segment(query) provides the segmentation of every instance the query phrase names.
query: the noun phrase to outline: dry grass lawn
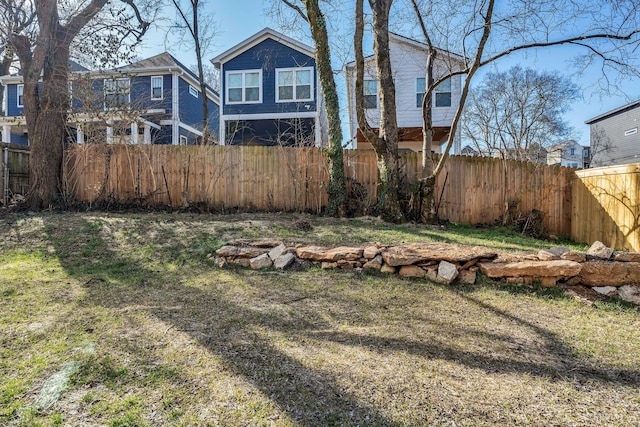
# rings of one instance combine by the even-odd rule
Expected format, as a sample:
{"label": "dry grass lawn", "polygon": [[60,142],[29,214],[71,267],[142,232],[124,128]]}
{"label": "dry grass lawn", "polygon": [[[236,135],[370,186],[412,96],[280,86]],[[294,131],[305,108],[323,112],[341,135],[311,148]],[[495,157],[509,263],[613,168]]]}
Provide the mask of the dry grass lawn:
{"label": "dry grass lawn", "polygon": [[438,229],[414,225],[392,226],[371,221],[304,217],[315,226],[309,233],[291,227],[298,217],[290,215],[244,215],[224,217],[184,214],[133,214],[71,213],[0,216],[0,425],[17,426],[344,426],[638,426],[640,418],[640,312],[615,303],[588,307],[550,290],[508,287],[486,281],[473,287],[449,286],[380,275],[341,273],[316,269],[284,272],[213,268],[206,256],[229,239],[241,237],[274,237],[331,244],[368,241],[392,242],[440,239],[460,243],[483,244],[502,250],[534,250],[550,243],[530,241],[503,231],[462,228]]}

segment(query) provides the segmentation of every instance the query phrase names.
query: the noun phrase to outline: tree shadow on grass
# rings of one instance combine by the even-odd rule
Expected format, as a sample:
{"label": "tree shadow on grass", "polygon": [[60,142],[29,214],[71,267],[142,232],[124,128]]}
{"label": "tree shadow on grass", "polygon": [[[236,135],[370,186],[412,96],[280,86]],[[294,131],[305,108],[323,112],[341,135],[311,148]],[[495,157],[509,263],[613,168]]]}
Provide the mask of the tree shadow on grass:
{"label": "tree shadow on grass", "polygon": [[[368,404],[340,386],[339,378],[305,365],[278,348],[259,329],[288,334],[289,338],[360,347],[381,352],[399,351],[424,358],[446,360],[490,373],[508,373],[525,374],[561,381],[567,379],[628,386],[640,386],[640,373],[636,370],[612,369],[594,366],[577,357],[559,337],[546,329],[471,296],[452,291],[456,295],[493,317],[507,320],[536,336],[536,348],[527,348],[531,343],[520,341],[507,333],[495,333],[467,327],[440,325],[443,332],[481,338],[484,344],[496,343],[506,345],[513,353],[501,356],[492,354],[489,347],[484,354],[455,346],[436,335],[425,336],[423,340],[342,332],[324,321],[318,312],[321,308],[300,304],[300,311],[283,313],[254,306],[269,291],[259,279],[271,273],[235,272],[211,273],[207,280],[216,281],[226,276],[243,283],[244,287],[255,291],[255,295],[243,301],[223,292],[216,291],[223,283],[212,283],[211,288],[188,286],[188,281],[195,273],[185,269],[169,274],[161,268],[153,269],[135,258],[118,253],[96,230],[91,253],[84,254],[94,258],[91,262],[71,255],[61,260],[68,272],[85,283],[87,304],[114,309],[139,307],[171,327],[188,334],[209,352],[221,359],[227,370],[251,383],[298,423],[305,426],[336,425],[400,425],[373,405]],[[357,301],[331,299],[328,303],[341,305],[336,311],[358,310]],[[174,242],[170,230],[162,238]],[[527,360],[527,354],[535,354],[535,360]]]}
{"label": "tree shadow on grass", "polygon": [[[462,294],[460,297],[497,317],[505,319],[533,333],[538,339],[537,343],[525,342],[509,334],[502,334],[470,328],[462,328],[443,323],[434,325],[443,332],[438,335],[430,335],[427,340],[419,340],[349,333],[338,331],[301,331],[299,335],[305,338],[339,343],[343,345],[368,348],[384,353],[401,352],[431,359],[438,359],[460,364],[473,369],[479,369],[487,373],[524,374],[559,381],[567,380],[626,386],[640,387],[640,370],[622,369],[597,366],[575,355],[558,336],[546,329],[497,308],[476,298]],[[509,354],[496,354],[488,348],[486,352],[470,351],[452,345],[445,341],[453,341],[452,336],[457,336],[468,338],[478,338],[497,347],[507,348]]]}
{"label": "tree shadow on grass", "polygon": [[[256,331],[257,327],[273,327],[286,330],[295,327],[309,328],[327,325],[300,319],[284,319],[275,314],[245,307],[216,292],[215,287],[209,292],[182,283],[189,273],[166,275],[163,271],[146,268],[142,263],[119,254],[96,232],[92,242],[92,255],[83,260],[69,256],[60,261],[69,273],[82,281],[86,290],[84,304],[106,307],[110,310],[142,309],[176,330],[187,333],[213,355],[218,356],[227,370],[252,384],[296,422],[303,426],[358,425],[392,426],[399,425],[373,407],[358,399],[340,386],[334,378],[318,370],[305,366],[276,347]],[[164,234],[163,238],[170,240],[172,236]]]}

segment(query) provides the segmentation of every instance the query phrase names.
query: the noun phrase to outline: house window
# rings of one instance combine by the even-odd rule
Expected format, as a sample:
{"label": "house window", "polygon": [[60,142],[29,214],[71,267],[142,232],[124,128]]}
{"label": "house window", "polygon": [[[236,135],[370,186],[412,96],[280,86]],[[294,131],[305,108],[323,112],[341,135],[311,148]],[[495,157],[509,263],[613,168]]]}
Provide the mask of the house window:
{"label": "house window", "polygon": [[426,79],[424,78],[417,78],[416,83],[416,107],[418,108],[422,108],[423,99],[425,94],[426,88]]}
{"label": "house window", "polygon": [[190,85],[189,88],[189,93],[193,96],[197,98],[199,97],[199,92],[195,87]]}
{"label": "house window", "polygon": [[130,82],[128,78],[124,78],[122,79],[104,79],[104,105],[106,109],[120,107],[130,103]]}
{"label": "house window", "polygon": [[20,84],[21,85],[17,85],[17,107],[23,107],[24,105],[24,85]]}
{"label": "house window", "polygon": [[638,128],[634,128],[632,129],[627,130],[624,132],[624,136],[630,136],[638,133]]}
{"label": "house window", "polygon": [[575,156],[575,148],[571,148],[570,151],[570,156]]}
{"label": "house window", "polygon": [[451,107],[452,103],[451,102],[451,79],[449,78],[439,84],[435,89],[435,107]]}
{"label": "house window", "polygon": [[250,70],[248,71],[228,72],[227,75],[226,93],[227,99],[227,103],[231,104],[236,103],[261,103],[261,70]]}
{"label": "house window", "polygon": [[373,109],[377,108],[377,80],[364,80],[364,109]]}
{"label": "house window", "polygon": [[179,137],[179,145],[187,145],[187,141],[188,142],[187,136],[181,135]]}
{"label": "house window", "polygon": [[313,101],[313,91],[312,74],[313,68],[308,68],[303,68],[281,69],[276,70],[277,77],[276,78],[277,85],[276,96],[276,102],[291,101]]}
{"label": "house window", "polygon": [[589,149],[584,149],[583,152],[583,157],[589,157]]}
{"label": "house window", "polygon": [[154,100],[162,100],[163,98],[163,77],[161,76],[152,76],[151,79],[151,99]]}

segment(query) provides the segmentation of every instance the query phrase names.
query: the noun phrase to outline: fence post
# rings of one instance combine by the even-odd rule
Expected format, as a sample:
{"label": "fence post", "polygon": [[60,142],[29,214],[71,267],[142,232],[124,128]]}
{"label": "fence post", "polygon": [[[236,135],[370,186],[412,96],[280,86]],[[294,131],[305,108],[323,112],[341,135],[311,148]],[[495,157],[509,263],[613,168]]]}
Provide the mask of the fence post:
{"label": "fence post", "polygon": [[3,205],[6,206],[8,205],[9,181],[9,159],[8,153],[9,151],[8,146],[3,146],[3,160],[2,164],[3,168]]}

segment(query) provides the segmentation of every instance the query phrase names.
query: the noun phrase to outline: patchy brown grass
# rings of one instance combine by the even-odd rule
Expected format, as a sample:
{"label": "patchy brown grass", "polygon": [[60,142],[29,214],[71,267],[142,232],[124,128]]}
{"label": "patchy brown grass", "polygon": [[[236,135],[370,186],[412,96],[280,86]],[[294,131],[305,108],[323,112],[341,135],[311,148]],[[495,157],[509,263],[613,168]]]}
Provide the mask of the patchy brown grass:
{"label": "patchy brown grass", "polygon": [[[241,237],[274,237],[327,243],[411,241],[433,239],[485,245],[504,250],[533,250],[545,244],[508,235],[484,240],[481,232],[469,228],[442,230],[412,225],[396,226],[369,221],[343,221],[306,217],[314,229],[306,232],[289,226],[300,217],[287,215],[217,217],[190,215],[113,215],[94,213],[13,216],[0,219],[0,425],[223,426],[430,425],[454,426],[509,425],[563,426],[602,425],[634,426],[640,418],[640,370],[640,313],[613,305],[585,306],[552,292],[505,287],[488,282],[474,287],[445,286],[378,275],[350,274],[313,269],[300,272],[217,270],[210,265],[206,256],[229,239]],[[52,406],[42,407],[43,385],[70,366],[77,366]]]}

